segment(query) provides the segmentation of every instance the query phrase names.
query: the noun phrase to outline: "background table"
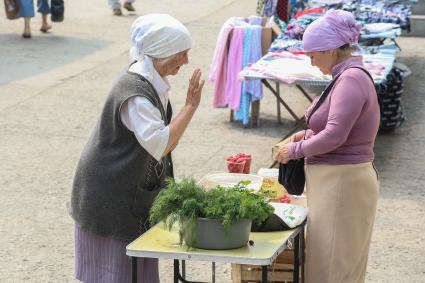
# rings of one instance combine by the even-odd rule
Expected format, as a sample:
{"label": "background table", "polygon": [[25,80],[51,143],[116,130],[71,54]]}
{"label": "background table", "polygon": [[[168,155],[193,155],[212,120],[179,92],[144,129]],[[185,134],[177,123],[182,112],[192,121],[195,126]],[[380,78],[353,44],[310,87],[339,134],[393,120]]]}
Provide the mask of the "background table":
{"label": "background table", "polygon": [[251,233],[250,238],[254,243],[252,246],[248,245],[238,249],[226,250],[213,250],[189,249],[185,246],[179,246],[179,236],[178,227],[174,227],[169,232],[162,223],[156,225],[127,246],[127,255],[132,257],[132,282],[137,282],[137,257],[143,257],[169,259],[174,259],[174,282],[189,282],[180,273],[179,260],[187,260],[216,262],[257,265],[262,266],[262,282],[267,282],[267,266],[271,265],[276,258],[289,244],[289,240],[294,239],[294,282],[299,282],[299,266],[297,263],[301,262],[301,277],[302,283],[304,278],[304,253],[299,251],[304,251],[304,225],[291,230],[274,232]]}

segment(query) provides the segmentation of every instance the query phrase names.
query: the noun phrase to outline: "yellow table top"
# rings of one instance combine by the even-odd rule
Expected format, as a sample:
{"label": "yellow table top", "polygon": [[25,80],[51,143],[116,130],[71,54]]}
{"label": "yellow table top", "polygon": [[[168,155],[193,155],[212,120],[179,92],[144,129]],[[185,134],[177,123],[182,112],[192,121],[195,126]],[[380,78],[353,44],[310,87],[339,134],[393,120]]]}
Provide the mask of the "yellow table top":
{"label": "yellow table top", "polygon": [[216,250],[188,249],[186,245],[179,246],[179,238],[178,227],[174,226],[171,231],[167,230],[163,223],[156,225],[135,240],[126,247],[128,256],[188,260],[243,264],[262,265],[270,265],[275,259],[288,245],[288,240],[294,237],[300,232],[303,227],[299,227],[288,231],[270,232],[251,232],[249,239],[254,241],[254,245],[230,250]]}

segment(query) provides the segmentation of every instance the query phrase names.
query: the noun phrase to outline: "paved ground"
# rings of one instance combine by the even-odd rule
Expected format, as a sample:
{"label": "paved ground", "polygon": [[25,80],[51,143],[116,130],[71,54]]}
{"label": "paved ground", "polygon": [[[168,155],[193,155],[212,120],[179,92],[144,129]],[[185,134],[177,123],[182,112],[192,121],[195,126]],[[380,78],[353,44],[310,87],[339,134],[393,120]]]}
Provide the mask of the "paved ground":
{"label": "paved ground", "polygon": [[[90,1],[74,0],[68,2],[65,22],[55,25],[52,34],[42,36],[38,30],[40,22],[38,17],[33,24],[33,40],[21,40],[22,21],[2,21],[0,31],[0,161],[0,202],[2,206],[0,221],[0,282],[73,282],[73,223],[66,210],[74,170],[82,148],[99,115],[105,96],[113,81],[128,62],[128,30],[136,15],[127,15],[120,18],[111,16],[105,1],[95,0]],[[370,256],[367,282],[425,282],[425,237],[423,233],[425,212],[424,171],[425,105],[424,98],[425,40],[421,38],[400,38],[399,42],[403,49],[400,60],[408,65],[414,73],[407,80],[403,99],[408,118],[402,128],[389,135],[379,135],[376,146],[376,163],[381,172],[381,189],[378,213]],[[225,170],[224,157],[238,151],[245,151],[254,154],[253,170],[264,167],[270,163],[270,148],[292,125],[287,113],[282,113],[285,119],[283,125],[276,124],[275,100],[267,93],[261,107],[261,128],[249,129],[228,122],[228,109],[212,109],[211,85],[207,84],[203,100],[194,120],[174,154],[177,177],[192,175],[199,178],[206,173]],[[256,0],[210,1],[206,0],[158,1],[136,1],[137,14],[152,12],[169,12],[187,24],[194,37],[194,46],[190,56],[190,64],[182,69],[178,76],[171,78],[173,106],[176,112],[183,105],[189,74],[198,66],[207,74],[218,31],[222,23],[230,16],[253,14]],[[209,266],[202,263],[189,263],[191,279],[209,280]],[[295,89],[288,88],[285,92],[299,114],[308,104]],[[230,282],[230,266],[218,264],[218,282]],[[170,261],[160,261],[162,282],[171,282]],[[2,10],[0,18],[5,18]]]}

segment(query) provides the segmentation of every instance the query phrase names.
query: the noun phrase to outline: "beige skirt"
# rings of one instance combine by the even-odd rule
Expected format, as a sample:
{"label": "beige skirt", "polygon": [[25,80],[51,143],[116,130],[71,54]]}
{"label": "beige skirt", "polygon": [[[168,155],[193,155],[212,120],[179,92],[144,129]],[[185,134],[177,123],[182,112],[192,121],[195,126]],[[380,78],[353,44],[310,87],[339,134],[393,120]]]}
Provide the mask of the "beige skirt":
{"label": "beige skirt", "polygon": [[306,165],[305,169],[306,177],[307,198],[309,210],[307,229],[306,254],[306,283],[355,283],[364,282],[369,248],[376,211],[379,189],[377,173],[371,162],[359,164],[349,165]]}

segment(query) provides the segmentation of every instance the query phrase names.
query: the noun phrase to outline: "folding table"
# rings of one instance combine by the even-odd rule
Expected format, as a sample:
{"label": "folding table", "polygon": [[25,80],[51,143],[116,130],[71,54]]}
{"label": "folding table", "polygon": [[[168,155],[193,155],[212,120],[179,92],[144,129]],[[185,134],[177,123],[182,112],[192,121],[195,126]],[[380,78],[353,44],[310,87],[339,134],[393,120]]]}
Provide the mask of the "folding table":
{"label": "folding table", "polygon": [[300,263],[301,269],[298,264],[294,264],[293,282],[299,282],[300,272],[301,270],[301,282],[304,282],[304,252],[300,252],[304,250],[304,229],[305,223],[298,227],[291,230],[274,232],[252,232],[249,237],[253,244],[236,249],[226,250],[215,250],[189,249],[187,246],[179,244],[179,234],[178,227],[174,226],[169,232],[162,222],[154,226],[126,247],[126,254],[132,258],[132,282],[137,283],[137,261],[138,257],[143,257],[174,260],[174,283],[188,283],[192,282],[185,279],[185,268],[181,273],[179,259],[183,262],[187,260],[213,262],[213,267],[212,282],[215,283],[215,268],[215,262],[257,265],[262,266],[262,282],[266,283],[268,278],[267,267],[271,265],[279,254],[289,245],[290,239],[294,244],[294,263]]}

